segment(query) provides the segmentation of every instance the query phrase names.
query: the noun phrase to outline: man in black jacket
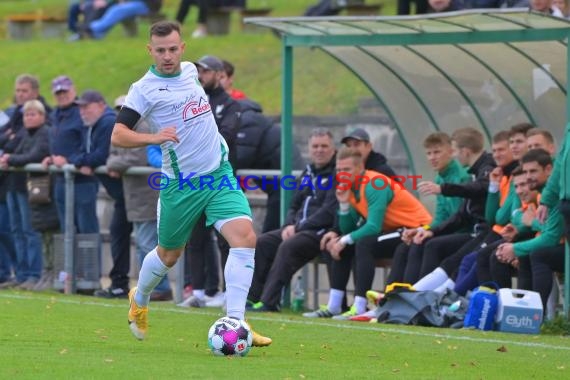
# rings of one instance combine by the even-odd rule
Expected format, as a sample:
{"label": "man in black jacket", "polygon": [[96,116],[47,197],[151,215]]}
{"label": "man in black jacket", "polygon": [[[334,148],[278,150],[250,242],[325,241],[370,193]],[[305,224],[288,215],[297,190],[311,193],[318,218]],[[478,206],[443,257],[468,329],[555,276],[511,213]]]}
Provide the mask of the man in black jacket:
{"label": "man in black jacket", "polygon": [[365,169],[375,171],[390,177],[397,175],[392,168],[387,163],[386,157],[382,154],[373,150],[373,149],[369,134],[362,128],[357,128],[341,139],[341,142],[349,148],[359,151],[363,158]]}
{"label": "man in black jacket", "polygon": [[[269,118],[263,115],[261,106],[250,99],[238,100],[241,107],[240,125],[236,140],[236,163],[233,169],[281,169],[281,128]],[[263,233],[280,228],[280,188],[269,181],[265,184],[260,180],[256,185],[267,194],[266,213],[261,232]],[[301,170],[306,166],[297,145],[292,146],[292,170]]]}
{"label": "man in black jacket", "polygon": [[229,148],[229,161],[235,169],[236,157],[236,151],[235,149],[236,137],[240,124],[241,107],[238,102],[232,99],[226,92],[221,85],[220,81],[224,68],[223,63],[219,58],[212,56],[204,56],[195,63],[197,67],[199,75],[199,79],[208,97],[212,112],[214,116],[220,133],[224,138]]}
{"label": "man in black jacket", "polygon": [[329,131],[322,129],[316,129],[311,135],[309,142],[309,152],[311,163],[302,174],[295,187],[296,190],[282,228],[262,234],[257,240],[255,260],[256,262],[254,274],[248,298],[252,302],[251,311],[278,311],[281,297],[282,288],[289,283],[294,273],[321,253],[319,243],[324,232],[332,226],[337,206],[334,183],[335,167],[335,148],[333,136]]}

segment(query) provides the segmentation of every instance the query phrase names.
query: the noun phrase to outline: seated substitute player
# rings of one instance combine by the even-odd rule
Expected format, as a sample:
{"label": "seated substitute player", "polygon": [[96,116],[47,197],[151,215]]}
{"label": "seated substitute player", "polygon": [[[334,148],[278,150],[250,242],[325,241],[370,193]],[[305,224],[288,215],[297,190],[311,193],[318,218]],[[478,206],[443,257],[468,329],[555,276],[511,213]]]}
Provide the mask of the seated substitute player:
{"label": "seated substitute player", "polygon": [[[324,318],[347,319],[351,316],[364,313],[367,305],[366,292],[372,285],[375,267],[374,259],[391,257],[395,248],[399,243],[399,237],[378,242],[379,233],[393,232],[403,227],[416,228],[430,223],[433,219],[427,210],[401,183],[375,171],[365,170],[361,153],[352,149],[343,147],[337,155],[336,167],[338,184],[336,194],[339,205],[338,214],[341,237],[329,240],[326,246],[333,259],[331,271],[331,285],[328,304],[326,308],[302,314],[310,318]],[[355,265],[355,298],[353,307],[346,313],[339,315],[346,285],[350,272],[352,258],[346,247],[355,245],[354,253]]]}
{"label": "seated substitute player", "polygon": [[[176,22],[162,21],[152,25],[150,31],[150,41],[147,48],[155,63],[142,78],[131,86],[122,108],[119,112],[112,136],[112,144],[126,148],[160,144],[163,153],[162,178],[163,187],[160,193],[158,209],[158,246],[146,255],[140,270],[137,286],[129,292],[130,308],[128,314],[128,320],[133,336],[142,340],[146,336],[148,325],[148,306],[151,293],[181,255],[187,239],[200,215],[205,212],[207,225],[213,225],[227,241],[231,247],[225,269],[226,289],[227,293],[226,306],[228,318],[244,319],[246,299],[253,275],[256,238],[251,219],[251,212],[247,200],[238,185],[228,158],[228,146],[218,130],[208,99],[198,80],[198,72],[193,63],[180,61],[186,45],[181,39],[180,27]],[[157,130],[157,134],[139,133],[133,129],[142,116],[152,128]],[[268,346],[272,340],[253,332],[253,346]]]}

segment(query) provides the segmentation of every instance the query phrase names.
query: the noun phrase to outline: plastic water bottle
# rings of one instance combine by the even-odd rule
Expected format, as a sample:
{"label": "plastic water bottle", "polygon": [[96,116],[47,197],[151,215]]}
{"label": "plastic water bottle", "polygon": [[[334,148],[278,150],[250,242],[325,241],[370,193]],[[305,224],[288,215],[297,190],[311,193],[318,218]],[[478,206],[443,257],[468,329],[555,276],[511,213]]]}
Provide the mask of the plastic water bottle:
{"label": "plastic water bottle", "polygon": [[292,311],[297,312],[299,312],[304,311],[304,307],[305,293],[302,284],[302,276],[298,276],[297,280],[294,287],[293,292],[292,307]]}

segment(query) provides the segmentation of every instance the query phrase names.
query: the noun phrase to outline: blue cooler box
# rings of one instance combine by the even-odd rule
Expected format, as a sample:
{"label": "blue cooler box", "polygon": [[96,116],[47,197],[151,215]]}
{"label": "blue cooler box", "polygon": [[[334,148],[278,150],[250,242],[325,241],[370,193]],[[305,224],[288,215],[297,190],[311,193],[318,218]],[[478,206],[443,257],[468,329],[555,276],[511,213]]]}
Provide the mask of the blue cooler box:
{"label": "blue cooler box", "polygon": [[540,295],[536,292],[524,290],[503,288],[498,291],[498,307],[496,317],[496,330],[504,332],[508,332],[530,334],[539,334],[542,321],[543,309]]}

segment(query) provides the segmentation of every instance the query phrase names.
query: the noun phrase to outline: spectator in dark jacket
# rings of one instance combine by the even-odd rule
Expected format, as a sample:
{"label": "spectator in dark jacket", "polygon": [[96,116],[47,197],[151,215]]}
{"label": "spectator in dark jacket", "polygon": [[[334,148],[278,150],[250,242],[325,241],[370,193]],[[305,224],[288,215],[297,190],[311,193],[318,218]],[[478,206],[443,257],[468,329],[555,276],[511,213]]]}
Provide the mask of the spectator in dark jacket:
{"label": "spectator in dark jacket", "polygon": [[[246,99],[239,101],[241,108],[240,126],[236,137],[236,162],[235,169],[281,169],[281,128],[273,123],[269,118],[263,115],[261,106],[252,100]],[[266,214],[262,229],[262,233],[278,229],[280,225],[280,187],[275,185],[270,181],[265,181],[256,184],[267,194]],[[292,153],[292,168],[301,170],[304,166],[301,155],[295,144]]]}
{"label": "spectator in dark jacket", "polygon": [[237,132],[239,128],[240,122],[241,109],[240,105],[227,94],[221,85],[220,81],[224,71],[223,63],[219,58],[212,56],[204,56],[195,63],[197,67],[199,75],[199,79],[205,91],[209,98],[209,102],[220,133],[224,138],[229,148],[229,160],[235,168],[235,144]]}
{"label": "spectator in dark jacket", "polygon": [[[43,160],[42,164],[47,167],[52,164],[60,168],[72,161],[83,164],[86,145],[86,137],[87,129],[83,125],[78,106],[75,102],[76,98],[76,90],[71,79],[66,76],[59,76],[52,81],[52,91],[56,99],[57,106],[51,116],[51,125],[49,137],[50,147],[50,155]],[[94,176],[77,173],[74,177],[74,219],[76,233],[99,233],[99,225],[96,210],[96,198],[98,190],[98,181]],[[62,231],[66,229],[65,222],[65,180],[63,174],[59,173],[55,176],[54,197]]]}
{"label": "spectator in dark jacket", "polygon": [[[96,168],[105,164],[109,155],[111,136],[117,114],[106,104],[104,97],[99,92],[92,90],[87,90],[74,102],[79,106],[80,114],[86,133],[84,141],[84,150],[69,157],[68,161],[76,166],[81,174],[92,177]],[[132,231],[132,225],[127,219],[123,189],[122,179],[111,177],[106,174],[96,174],[98,179],[114,202],[114,209],[109,230],[111,238],[111,255],[113,259],[113,267],[110,272],[111,284],[109,288],[95,291],[94,296],[108,298],[127,298],[129,289],[130,251],[130,235]]]}
{"label": "spectator in dark jacket", "polygon": [[[12,173],[7,195],[7,202],[9,211],[11,230],[14,239],[16,252],[16,281],[20,289],[31,290],[37,285],[42,273],[42,246],[40,234],[32,228],[30,208],[26,186],[26,173]],[[39,163],[49,153],[45,109],[42,103],[37,100],[30,100],[23,105],[23,117],[26,134],[16,148],[13,153],[4,153],[0,159],[0,167],[5,168],[9,166],[23,166],[29,163]]]}
{"label": "spectator in dark jacket", "polygon": [[280,302],[282,288],[288,283],[295,272],[321,253],[319,245],[322,235],[332,226],[337,205],[334,182],[335,154],[335,148],[333,136],[328,130],[317,129],[312,134],[309,140],[309,154],[312,162],[302,174],[297,184],[295,193],[282,228],[262,234],[257,240],[255,260],[256,264],[248,298],[255,305],[250,305],[252,311],[278,311]]}

